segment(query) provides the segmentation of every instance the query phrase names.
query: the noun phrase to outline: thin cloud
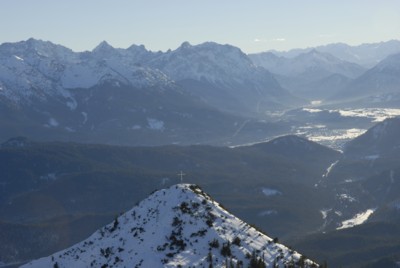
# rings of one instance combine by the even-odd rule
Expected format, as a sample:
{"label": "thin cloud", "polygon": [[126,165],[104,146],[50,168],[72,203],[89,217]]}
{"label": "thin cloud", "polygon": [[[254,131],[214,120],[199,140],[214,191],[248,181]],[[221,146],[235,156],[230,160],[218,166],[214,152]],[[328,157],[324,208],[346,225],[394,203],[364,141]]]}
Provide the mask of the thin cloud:
{"label": "thin cloud", "polygon": [[255,38],[253,41],[257,43],[263,42],[261,43],[274,42],[284,42],[287,40],[284,38],[277,38],[269,39]]}

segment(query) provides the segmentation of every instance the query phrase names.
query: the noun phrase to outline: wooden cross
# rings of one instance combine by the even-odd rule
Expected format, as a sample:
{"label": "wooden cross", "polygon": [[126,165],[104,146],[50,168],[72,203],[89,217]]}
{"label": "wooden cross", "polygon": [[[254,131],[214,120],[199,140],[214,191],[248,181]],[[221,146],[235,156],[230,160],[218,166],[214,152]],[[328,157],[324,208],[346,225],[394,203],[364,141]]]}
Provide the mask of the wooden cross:
{"label": "wooden cross", "polygon": [[180,172],[180,173],[176,175],[180,176],[180,181],[183,182],[183,176],[187,175],[181,171]]}

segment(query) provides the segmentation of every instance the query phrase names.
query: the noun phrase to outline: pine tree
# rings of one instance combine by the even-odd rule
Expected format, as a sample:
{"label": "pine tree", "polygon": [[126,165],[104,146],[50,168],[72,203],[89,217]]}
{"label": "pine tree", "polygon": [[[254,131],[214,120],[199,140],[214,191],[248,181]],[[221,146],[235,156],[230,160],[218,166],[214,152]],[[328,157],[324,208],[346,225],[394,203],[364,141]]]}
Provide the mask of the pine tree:
{"label": "pine tree", "polygon": [[231,251],[230,247],[231,245],[229,241],[226,243],[224,243],[221,249],[221,255],[225,256],[223,257],[231,256]]}
{"label": "pine tree", "polygon": [[213,260],[211,251],[210,250],[207,256],[207,260],[209,263],[209,268],[213,268]]}

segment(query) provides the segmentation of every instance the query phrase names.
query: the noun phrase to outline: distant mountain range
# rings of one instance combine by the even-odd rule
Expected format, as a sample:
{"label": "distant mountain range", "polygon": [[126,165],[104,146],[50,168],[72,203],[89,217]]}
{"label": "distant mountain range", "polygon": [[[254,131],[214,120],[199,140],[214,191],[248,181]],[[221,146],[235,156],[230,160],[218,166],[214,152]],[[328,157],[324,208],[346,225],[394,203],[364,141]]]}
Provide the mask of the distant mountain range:
{"label": "distant mountain range", "polygon": [[48,257],[33,261],[21,267],[92,267],[196,267],[274,267],[281,266],[302,267],[317,267],[317,264],[307,259],[292,249],[286,247],[247,224],[225,210],[198,187],[194,185],[180,184],[155,192],[132,209],[119,216],[110,224],[100,229],[87,239],[69,248],[54,254]]}
{"label": "distant mountain range", "polygon": [[381,107],[379,106],[390,107],[398,106],[399,102],[398,72],[400,65],[398,58],[400,51],[400,41],[394,40],[386,42],[371,44],[366,44],[354,47],[343,44],[334,44],[304,49],[297,49],[286,52],[272,51],[248,55],[257,66],[261,66],[272,72],[283,87],[288,89],[294,94],[312,100],[325,100],[326,104],[341,105],[352,107]]}
{"label": "distant mountain range", "polygon": [[341,90],[348,81],[361,75],[366,69],[358,65],[335,57],[330,54],[314,49],[300,54],[293,58],[287,58],[275,55],[271,52],[249,55],[255,64],[263,67],[275,74],[282,86],[289,89],[294,94],[313,99],[323,99],[332,95],[336,92]]}
{"label": "distant mountain range", "polygon": [[353,78],[357,77],[363,73],[365,69],[357,64],[337,58],[328,53],[322,52],[315,49],[310,50],[310,51],[300,54],[293,58],[287,58],[273,54],[272,52],[268,52],[249,55],[255,64],[263,67],[275,74],[286,76],[297,76],[309,81],[315,81],[333,74],[338,74]]}
{"label": "distant mountain range", "polygon": [[5,43],[0,46],[0,122],[4,130],[0,135],[1,140],[18,135],[26,135],[39,140],[60,140],[131,145],[155,145],[177,143],[181,144],[200,143],[222,143],[243,129],[244,122],[248,125],[257,125],[264,129],[272,129],[266,124],[260,124],[256,117],[265,116],[265,111],[288,108],[306,102],[286,92],[266,69],[254,66],[249,58],[237,48],[227,45],[208,43],[195,46],[185,43],[174,51],[153,53],[142,46],[132,46],[127,49],[116,49],[103,42],[90,52],[76,53],[69,49],[52,43],[33,39],[16,43]]}
{"label": "distant mountain range", "polygon": [[395,54],[400,52],[400,40],[391,40],[386,42],[374,43],[369,43],[353,46],[347,44],[341,43],[336,43],[320,46],[302,49],[294,49],[287,51],[279,51],[271,50],[271,52],[278,56],[282,56],[288,58],[293,58],[301,54],[306,53],[314,49],[321,52],[330,54],[337,58],[357,64],[365,67],[366,68],[370,68],[374,66],[389,55]]}
{"label": "distant mountain range", "polygon": [[373,68],[367,71],[363,75],[352,81],[343,89],[330,98],[331,101],[346,102],[350,102],[354,105],[365,106],[375,106],[373,105],[382,106],[395,107],[399,104],[400,98],[400,52],[389,56],[383,60]]}
{"label": "distant mountain range", "polygon": [[128,86],[139,89],[155,87],[164,89],[177,87],[176,82],[187,80],[193,80],[213,85],[214,90],[224,90],[227,99],[232,98],[243,105],[248,108],[258,103],[243,103],[243,99],[259,100],[279,105],[286,104],[278,101],[282,96],[290,99],[290,95],[282,89],[273,77],[268,71],[255,67],[247,56],[237,48],[227,45],[221,45],[214,43],[209,43],[193,46],[186,42],[180,47],[173,51],[154,53],[146,50],[141,46],[132,46],[127,49],[114,49],[104,41],[91,52],[76,53],[62,46],[34,39],[16,43],[5,43],[0,46],[0,53],[2,66],[0,70],[1,96],[15,104],[20,104],[37,99],[43,101],[52,96],[58,96],[72,110],[76,108],[77,103],[71,89],[86,89],[112,82],[116,86]]}

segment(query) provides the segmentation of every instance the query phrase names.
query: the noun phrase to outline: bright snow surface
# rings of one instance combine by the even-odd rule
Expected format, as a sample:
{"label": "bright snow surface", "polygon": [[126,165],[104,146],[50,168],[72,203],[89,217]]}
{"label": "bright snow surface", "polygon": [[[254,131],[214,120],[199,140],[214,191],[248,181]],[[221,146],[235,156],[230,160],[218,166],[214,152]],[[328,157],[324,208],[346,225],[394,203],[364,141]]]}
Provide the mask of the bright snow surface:
{"label": "bright snow surface", "polygon": [[[263,257],[268,267],[272,267],[274,261],[282,268],[290,262],[295,263],[301,258],[300,254],[278,243],[274,243],[271,238],[263,234],[226,211],[199,188],[193,185],[181,184],[156,192],[129,211],[119,217],[112,223],[100,229],[87,239],[65,250],[56,253],[51,256],[37,260],[27,264],[22,267],[52,267],[56,264],[60,267],[101,267],[106,264],[110,267],[178,267],[209,267],[209,256],[212,255],[213,267],[225,267],[226,258],[235,264],[243,262],[242,267],[248,267],[250,259],[245,256],[257,252],[258,256]],[[222,246],[230,241],[231,256],[226,257],[221,254]],[[218,241],[219,247],[210,245],[212,241]],[[310,266],[313,262],[306,260],[306,266]]]}
{"label": "bright snow surface", "polygon": [[337,228],[338,230],[341,229],[351,228],[352,227],[363,224],[366,220],[367,221],[370,216],[374,213],[375,209],[369,209],[361,213],[357,214],[351,219],[344,221],[343,221],[341,226]]}

